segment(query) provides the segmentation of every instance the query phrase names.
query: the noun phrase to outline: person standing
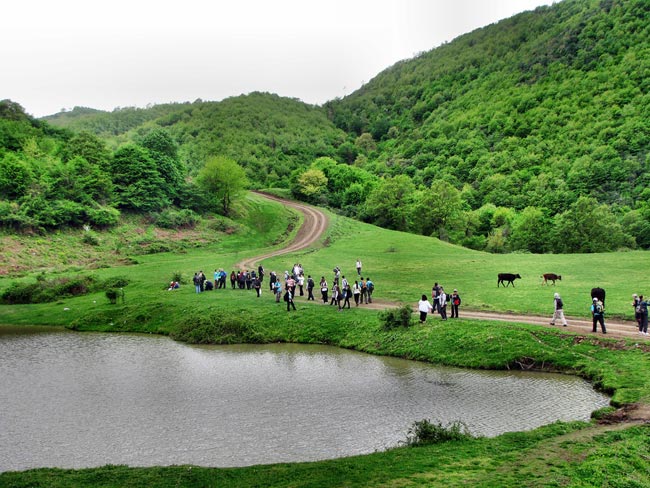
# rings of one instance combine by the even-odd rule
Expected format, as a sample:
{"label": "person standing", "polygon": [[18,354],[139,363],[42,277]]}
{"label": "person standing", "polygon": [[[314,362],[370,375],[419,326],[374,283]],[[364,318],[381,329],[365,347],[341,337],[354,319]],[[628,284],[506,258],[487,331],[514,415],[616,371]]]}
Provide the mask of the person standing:
{"label": "person standing", "polygon": [[282,295],[282,285],[280,280],[278,278],[274,284],[274,291],[276,298],[276,303],[279,303]]}
{"label": "person standing", "polygon": [[565,327],[567,326],[567,322],[564,315],[563,308],[563,302],[559,294],[560,293],[554,293],[554,312],[553,317],[549,325],[555,325],[556,321],[559,320],[561,321],[563,326]]}
{"label": "person standing", "polygon": [[277,279],[277,275],[275,271],[272,270],[270,274],[269,283],[270,281],[270,291],[273,292],[274,292],[275,288],[275,284]]}
{"label": "person standing", "polygon": [[362,278],[361,276],[359,285],[361,290],[361,304],[368,303],[367,289],[367,285],[366,282],[363,277]]}
{"label": "person standing", "polygon": [[356,267],[359,278],[361,276],[362,264],[360,260],[358,258],[356,262]]}
{"label": "person standing", "polygon": [[287,287],[284,296],[284,300],[287,304],[287,311],[289,312],[291,307],[293,307],[293,310],[296,310],[295,303],[294,305],[293,298],[293,294],[291,290],[291,288]]}
{"label": "person standing", "polygon": [[313,294],[313,290],[315,285],[313,278],[309,275],[308,274],[307,283],[307,288],[308,296],[307,300],[309,301],[310,300],[314,301],[315,299]]}
{"label": "person standing", "polygon": [[439,312],[443,321],[447,320],[446,306],[447,308],[447,296],[442,286],[440,286],[440,288],[438,298],[438,302]]}
{"label": "person standing", "polygon": [[632,295],[633,300],[632,304],[635,314],[635,319],[638,325],[640,331],[641,324],[640,322],[641,318],[639,310],[639,303],[640,301],[638,296],[636,293]]}
{"label": "person standing", "polygon": [[433,308],[426,295],[424,293],[418,303],[418,308],[420,315],[420,323],[422,324],[426,322],[427,314],[433,311]]}
{"label": "person standing", "polygon": [[459,318],[459,307],[461,303],[461,298],[458,293],[457,289],[454,289],[452,294],[451,297],[451,318]]}
{"label": "person standing", "polygon": [[200,278],[198,273],[195,273],[193,279],[193,285],[194,283],[196,294],[201,293],[201,283]]}
{"label": "person standing", "polygon": [[595,333],[597,332],[597,324],[600,323],[602,332],[604,334],[606,334],[606,329],[604,321],[604,307],[601,301],[594,297],[592,301],[591,309],[593,324],[592,332]]}
{"label": "person standing", "polygon": [[638,304],[635,310],[639,315],[639,333],[646,336],[648,335],[647,328],[648,330],[648,305],[644,298],[642,294],[638,298]]}
{"label": "person standing", "polygon": [[253,282],[253,288],[255,289],[258,299],[261,295],[261,281],[259,277],[256,277]]}
{"label": "person standing", "polygon": [[360,295],[361,293],[361,289],[359,285],[358,281],[355,280],[352,289],[353,294],[355,302],[355,306],[357,306],[358,308]]}
{"label": "person standing", "polygon": [[305,279],[303,274],[299,274],[297,278],[297,282],[299,290],[299,294],[301,297],[304,296],[304,281]]}
{"label": "person standing", "polygon": [[434,312],[439,310],[439,292],[440,288],[438,283],[436,282],[435,282],[433,287],[432,288],[432,294],[431,292],[433,310]]}
{"label": "person standing", "polygon": [[320,282],[320,286],[322,297],[323,302],[326,304],[328,301],[328,284],[324,276],[322,276]]}

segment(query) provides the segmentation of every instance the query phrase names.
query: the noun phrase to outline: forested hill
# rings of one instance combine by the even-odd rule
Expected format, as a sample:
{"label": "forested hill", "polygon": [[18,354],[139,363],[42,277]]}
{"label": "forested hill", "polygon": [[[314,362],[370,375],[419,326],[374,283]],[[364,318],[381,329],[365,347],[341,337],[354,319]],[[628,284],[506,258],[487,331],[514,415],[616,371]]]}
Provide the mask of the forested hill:
{"label": "forested hill", "polygon": [[246,169],[252,183],[257,187],[289,185],[288,175],[297,168],[303,168],[319,156],[336,156],[336,148],[346,141],[346,134],[335,127],[326,117],[321,108],[305,104],[297,100],[266,93],[256,93],[226,99],[220,102],[203,102],[199,100],[192,103],[157,105],[146,109],[134,108],[123,108],[108,112],[89,113],[88,109],[76,108],[72,111],[58,114],[46,118],[50,123],[80,131],[89,131],[106,139],[114,145],[133,139],[155,127],[164,127],[180,146],[180,154],[191,173],[195,173],[209,157],[217,155],[234,159]]}
{"label": "forested hill", "polygon": [[650,199],[648,159],[650,152],[650,3],[646,0],[567,0],[473,31],[437,48],[390,67],[350,96],[316,107],[275,95],[256,93],[220,101],[162,105],[144,109],[119,109],[109,113],[78,109],[49,118],[48,122],[77,131],[86,129],[103,138],[111,149],[144,138],[150,130],[162,128],[178,145],[178,157],[191,176],[212,156],[226,156],[244,167],[253,187],[289,187],[298,198],[340,209],[347,214],[386,227],[437,236],[469,247],[497,252],[524,250],[535,252],[588,252],[650,246]]}

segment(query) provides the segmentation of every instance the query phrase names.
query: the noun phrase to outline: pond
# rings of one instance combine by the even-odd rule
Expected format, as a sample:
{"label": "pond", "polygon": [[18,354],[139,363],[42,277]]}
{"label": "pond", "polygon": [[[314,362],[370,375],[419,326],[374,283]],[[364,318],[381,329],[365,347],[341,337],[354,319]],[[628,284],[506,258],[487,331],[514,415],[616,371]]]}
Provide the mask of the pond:
{"label": "pond", "polygon": [[76,468],[121,464],[136,466],[187,464],[221,467],[324,459],[367,453],[397,446],[414,421],[426,418],[444,425],[459,419],[476,435],[494,436],[507,431],[527,430],[558,420],[588,420],[592,411],[607,405],[609,400],[578,377],[555,374],[464,370],[387,357],[379,357],[331,347],[284,344],[227,346],[190,346],[159,336],[95,334],[0,327],[0,471],[47,467]]}

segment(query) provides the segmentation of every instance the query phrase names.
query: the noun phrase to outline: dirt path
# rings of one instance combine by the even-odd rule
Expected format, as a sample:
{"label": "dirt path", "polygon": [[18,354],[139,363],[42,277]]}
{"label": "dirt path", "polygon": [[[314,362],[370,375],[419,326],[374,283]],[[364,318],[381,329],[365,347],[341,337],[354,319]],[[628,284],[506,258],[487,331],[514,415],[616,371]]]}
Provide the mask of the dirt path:
{"label": "dirt path", "polygon": [[328,224],[328,218],[323,212],[316,208],[308,205],[284,199],[260,192],[253,192],[266,198],[279,202],[286,206],[293,208],[301,212],[304,216],[304,220],[295,237],[291,243],[284,248],[253,257],[240,262],[237,266],[241,268],[248,269],[256,268],[257,264],[265,259],[289,253],[307,248],[317,241],[323,234],[327,228]]}
{"label": "dirt path", "polygon": [[[287,247],[250,258],[238,264],[242,267],[251,269],[264,259],[307,248],[319,239],[327,228],[328,222],[327,216],[316,207],[284,199],[263,193],[257,192],[261,196],[281,203],[302,212],[304,216],[304,221],[295,238]],[[460,313],[462,318],[471,318],[479,320],[492,320],[531,324],[549,327],[555,327],[568,331],[584,334],[591,333],[592,327],[592,321],[584,318],[567,317],[568,327],[563,327],[559,324],[551,326],[550,321],[552,314],[545,316],[539,316],[509,313],[503,313],[471,310],[461,308]],[[650,336],[640,336],[635,322],[606,320],[607,337],[634,339],[650,343]],[[375,299],[372,304],[362,306],[374,309],[382,309],[398,306],[399,304],[379,299]],[[438,315],[433,315],[428,319],[433,323],[441,319]],[[602,335],[599,328],[598,335]]]}

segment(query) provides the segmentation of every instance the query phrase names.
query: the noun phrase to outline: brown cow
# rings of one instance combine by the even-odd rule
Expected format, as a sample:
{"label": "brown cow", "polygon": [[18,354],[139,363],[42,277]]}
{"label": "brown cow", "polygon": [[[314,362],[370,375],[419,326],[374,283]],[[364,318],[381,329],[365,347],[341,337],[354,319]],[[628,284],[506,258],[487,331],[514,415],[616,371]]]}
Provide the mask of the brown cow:
{"label": "brown cow", "polygon": [[546,285],[548,281],[552,281],[552,284],[555,285],[555,281],[558,280],[562,281],[560,280],[562,279],[561,275],[559,275],[552,273],[546,273],[541,276],[543,279],[542,285]]}

